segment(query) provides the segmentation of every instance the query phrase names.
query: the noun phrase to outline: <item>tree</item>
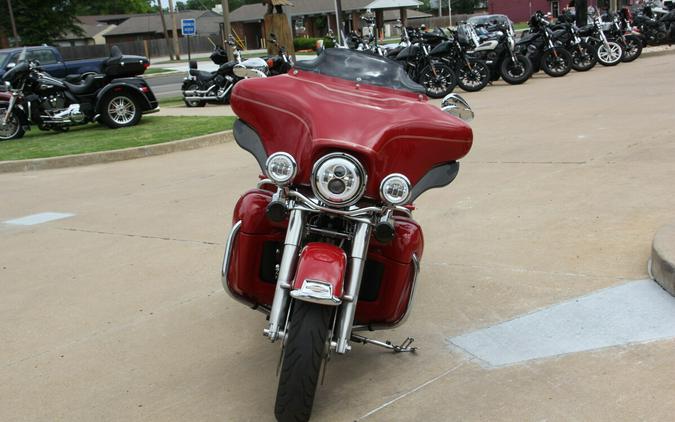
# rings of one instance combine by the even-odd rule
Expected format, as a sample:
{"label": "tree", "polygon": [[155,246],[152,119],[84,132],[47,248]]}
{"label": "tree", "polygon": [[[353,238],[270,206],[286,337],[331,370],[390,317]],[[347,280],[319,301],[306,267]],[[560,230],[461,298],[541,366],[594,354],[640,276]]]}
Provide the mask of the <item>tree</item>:
{"label": "tree", "polygon": [[77,15],[91,15],[114,14],[147,13],[152,11],[152,7],[151,3],[156,3],[152,0],[74,0],[77,5]]}
{"label": "tree", "polygon": [[477,2],[476,0],[452,0],[452,10],[453,14],[471,14],[474,12]]}
{"label": "tree", "polygon": [[[70,32],[80,35],[82,31],[76,18],[77,10],[77,4],[69,0],[53,0],[49,1],[39,0],[23,0],[19,1],[13,0],[12,5],[18,33],[21,38],[23,45],[38,45],[51,42]],[[0,1],[0,28],[11,28],[6,1]]]}

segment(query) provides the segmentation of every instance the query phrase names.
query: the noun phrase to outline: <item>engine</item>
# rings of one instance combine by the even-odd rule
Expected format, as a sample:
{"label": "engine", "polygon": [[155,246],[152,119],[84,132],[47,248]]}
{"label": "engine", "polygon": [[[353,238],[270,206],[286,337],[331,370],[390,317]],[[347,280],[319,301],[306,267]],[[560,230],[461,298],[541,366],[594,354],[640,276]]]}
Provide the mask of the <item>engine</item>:
{"label": "engine", "polygon": [[52,95],[41,97],[41,101],[42,109],[46,111],[52,111],[54,112],[62,110],[66,108],[65,103],[65,99],[62,93],[57,93]]}
{"label": "engine", "polygon": [[41,97],[41,104],[44,115],[41,116],[44,123],[47,124],[77,124],[81,123],[85,120],[86,116],[81,112],[79,104],[71,104],[66,107],[66,100],[62,93],[56,93],[50,95]]}

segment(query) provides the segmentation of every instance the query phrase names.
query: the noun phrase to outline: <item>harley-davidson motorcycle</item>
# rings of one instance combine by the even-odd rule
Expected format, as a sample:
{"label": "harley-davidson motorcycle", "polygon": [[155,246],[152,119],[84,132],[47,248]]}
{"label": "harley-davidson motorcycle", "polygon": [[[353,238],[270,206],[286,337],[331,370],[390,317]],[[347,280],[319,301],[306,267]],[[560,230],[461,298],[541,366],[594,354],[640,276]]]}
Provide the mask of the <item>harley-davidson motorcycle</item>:
{"label": "harley-davidson motorcycle", "polygon": [[256,188],[242,194],[235,207],[222,265],[222,284],[234,299],[267,315],[267,325],[262,331],[270,341],[282,344],[275,414],[279,421],[306,421],[310,418],[319,376],[332,354],[346,355],[356,343],[379,345],[394,352],[414,352],[412,337],[398,345],[366,337],[361,332],[393,328],[403,323],[410,314],[424,247],[422,229],[413,218],[414,201],[427,190],[448,185],[458,175],[459,160],[470,151],[473,135],[467,122],[474,114],[462,98],[452,93],[443,100],[442,109],[430,104],[423,87],[412,81],[401,66],[386,58],[346,49],[327,49],[315,60],[298,62],[290,73],[273,78],[244,80],[235,86],[230,103],[238,118],[234,126],[234,137],[239,146],[251,153],[264,173]]}
{"label": "harley-davidson motorcycle", "polygon": [[39,62],[22,60],[3,75],[0,96],[0,140],[19,139],[33,123],[41,130],[67,131],[70,127],[96,121],[111,128],[129,127],[137,124],[143,114],[159,111],[158,102],[144,78],[134,76],[142,74],[149,65],[148,59],[144,57],[123,55],[115,45],[111,50],[111,57],[104,62],[100,73],[86,75],[79,83],[72,83],[67,80],[52,77],[40,68]]}
{"label": "harley-davidson motorcycle", "polygon": [[208,103],[215,103],[228,104],[233,87],[240,80],[251,77],[267,77],[268,71],[268,65],[266,61],[260,58],[242,59],[241,51],[235,42],[231,35],[227,41],[233,50],[234,60],[228,61],[227,50],[215,44],[209,39],[215,48],[210,57],[213,63],[220,67],[216,70],[211,72],[198,70],[197,61],[190,61],[188,75],[184,80],[181,88],[184,102],[187,107],[203,107]]}

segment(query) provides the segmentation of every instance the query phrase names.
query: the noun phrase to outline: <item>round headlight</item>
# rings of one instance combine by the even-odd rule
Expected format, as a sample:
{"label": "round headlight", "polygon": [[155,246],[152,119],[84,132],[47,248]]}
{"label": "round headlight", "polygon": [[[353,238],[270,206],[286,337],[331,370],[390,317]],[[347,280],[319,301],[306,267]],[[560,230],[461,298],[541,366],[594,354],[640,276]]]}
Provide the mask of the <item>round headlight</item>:
{"label": "round headlight", "polygon": [[281,185],[290,183],[297,173],[297,164],[291,155],[284,152],[278,152],[271,155],[266,162],[266,172],[268,177],[275,183]]}
{"label": "round headlight", "polygon": [[380,194],[383,201],[391,205],[401,205],[409,201],[411,193],[411,186],[408,178],[401,174],[394,173],[384,178],[380,186]]}
{"label": "round headlight", "polygon": [[353,157],[347,154],[339,153],[332,153],[321,158],[314,166],[311,181],[313,190],[316,196],[325,203],[335,206],[345,207],[356,203],[361,197],[365,189],[367,177],[362,165]]}

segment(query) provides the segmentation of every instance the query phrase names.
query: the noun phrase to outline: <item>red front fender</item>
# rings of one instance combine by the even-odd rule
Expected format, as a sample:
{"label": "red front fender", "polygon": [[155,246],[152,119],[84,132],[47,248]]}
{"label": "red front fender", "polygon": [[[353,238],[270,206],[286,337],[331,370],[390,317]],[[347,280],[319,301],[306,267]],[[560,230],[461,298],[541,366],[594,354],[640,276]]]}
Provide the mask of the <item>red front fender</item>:
{"label": "red front fender", "polygon": [[299,259],[291,296],[299,300],[328,305],[338,306],[341,302],[347,259],[344,251],[336,246],[324,243],[309,243],[302,250]]}

